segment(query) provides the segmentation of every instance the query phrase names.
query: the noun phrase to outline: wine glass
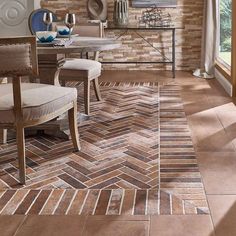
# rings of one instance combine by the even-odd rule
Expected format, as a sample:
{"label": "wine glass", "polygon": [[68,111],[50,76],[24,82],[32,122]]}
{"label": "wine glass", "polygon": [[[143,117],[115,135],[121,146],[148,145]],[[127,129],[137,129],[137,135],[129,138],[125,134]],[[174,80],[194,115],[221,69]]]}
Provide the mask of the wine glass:
{"label": "wine glass", "polygon": [[48,12],[45,12],[43,16],[43,21],[47,26],[47,31],[49,31],[49,28],[50,26],[53,22],[53,17],[52,13]]}
{"label": "wine glass", "polygon": [[65,24],[69,29],[70,33],[69,31],[69,40],[71,39],[71,35],[73,27],[75,26],[76,20],[75,14],[72,14],[68,13],[67,15],[66,13],[65,20]]}

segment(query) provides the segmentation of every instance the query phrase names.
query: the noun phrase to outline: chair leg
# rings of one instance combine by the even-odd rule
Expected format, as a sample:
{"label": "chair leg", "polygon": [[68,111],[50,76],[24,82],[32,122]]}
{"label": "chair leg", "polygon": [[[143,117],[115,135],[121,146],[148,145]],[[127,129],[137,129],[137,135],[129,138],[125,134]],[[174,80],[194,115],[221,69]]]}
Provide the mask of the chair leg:
{"label": "chair leg", "polygon": [[61,85],[62,87],[66,87],[66,80],[62,79],[64,80],[61,80]]}
{"label": "chair leg", "polygon": [[17,135],[17,145],[18,153],[19,171],[19,179],[21,184],[24,185],[26,182],[26,170],[25,153],[25,143],[24,128],[22,126],[18,126],[16,129]]}
{"label": "chair leg", "polygon": [[68,115],[69,123],[70,132],[72,140],[74,147],[77,150],[75,151],[79,151],[81,149],[79,139],[78,127],[77,122],[77,103],[78,102],[74,101],[74,105],[73,108],[68,111]]}
{"label": "chair leg", "polygon": [[93,80],[93,83],[96,97],[98,101],[101,101],[102,99],[99,86],[98,78],[97,78]]}
{"label": "chair leg", "polygon": [[29,79],[30,83],[36,83],[36,78],[33,76],[29,76]]}
{"label": "chair leg", "polygon": [[89,115],[90,111],[90,82],[91,81],[87,80],[85,81],[84,82],[84,102],[85,110],[85,114]]}
{"label": "chair leg", "polygon": [[6,144],[7,142],[7,129],[0,129],[0,144]]}

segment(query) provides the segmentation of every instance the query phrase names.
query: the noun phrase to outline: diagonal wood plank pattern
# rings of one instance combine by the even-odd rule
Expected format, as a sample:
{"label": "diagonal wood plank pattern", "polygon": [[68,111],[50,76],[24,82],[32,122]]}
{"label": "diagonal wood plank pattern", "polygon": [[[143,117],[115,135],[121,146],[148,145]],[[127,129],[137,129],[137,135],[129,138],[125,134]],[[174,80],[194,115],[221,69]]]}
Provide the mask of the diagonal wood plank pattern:
{"label": "diagonal wood plank pattern", "polygon": [[[15,141],[11,141],[9,144],[0,146],[0,214],[36,214],[49,215],[53,214],[60,215],[68,214],[93,215],[121,215],[190,214],[208,214],[208,209],[205,194],[197,164],[189,130],[180,95],[180,88],[176,85],[168,85],[160,86],[156,83],[118,83],[101,82],[101,90],[104,100],[99,102],[92,102],[90,117],[81,121],[79,127],[82,150],[74,153],[71,142],[45,135],[28,138],[26,144],[27,168],[27,186],[20,186],[17,181],[17,157]],[[82,95],[82,86],[78,86],[79,95]],[[78,96],[80,104],[82,96]]]}

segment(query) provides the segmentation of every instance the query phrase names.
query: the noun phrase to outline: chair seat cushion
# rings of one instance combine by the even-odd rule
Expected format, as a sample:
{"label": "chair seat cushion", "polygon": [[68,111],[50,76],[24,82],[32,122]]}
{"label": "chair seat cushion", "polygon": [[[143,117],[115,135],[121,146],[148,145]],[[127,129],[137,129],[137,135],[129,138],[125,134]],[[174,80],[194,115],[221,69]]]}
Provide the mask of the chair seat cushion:
{"label": "chair seat cushion", "polygon": [[[21,83],[22,101],[23,117],[25,121],[33,121],[58,111],[67,105],[73,102],[77,97],[77,90],[74,88],[67,88],[54,86],[50,85],[31,83]],[[12,84],[2,84],[0,87],[0,123],[15,123],[14,107],[13,96],[13,91]]]}
{"label": "chair seat cushion", "polygon": [[85,79],[93,79],[99,77],[101,74],[101,63],[98,62],[93,60],[83,59],[67,59],[60,72],[60,79],[66,79],[73,78],[73,80],[84,78]]}

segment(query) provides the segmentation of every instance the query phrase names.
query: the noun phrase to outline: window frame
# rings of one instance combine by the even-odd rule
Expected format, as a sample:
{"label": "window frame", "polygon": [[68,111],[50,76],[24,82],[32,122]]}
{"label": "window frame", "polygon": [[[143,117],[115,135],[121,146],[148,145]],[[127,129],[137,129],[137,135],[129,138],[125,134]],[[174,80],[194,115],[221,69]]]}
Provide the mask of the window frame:
{"label": "window frame", "polygon": [[233,0],[232,5],[232,50],[231,67],[231,77],[233,89],[233,97],[236,97],[236,1],[234,0]]}
{"label": "window frame", "polygon": [[[228,80],[230,76],[231,77],[232,58],[232,51],[233,45],[232,43],[231,53],[231,65],[229,64],[224,60],[220,57],[220,35],[221,37],[220,30],[220,1],[222,0],[217,0],[217,39],[216,46],[217,44],[216,53],[216,66],[218,70],[224,71],[225,74],[226,72],[227,78]],[[233,20],[233,16],[234,12],[233,5],[234,0],[232,0],[232,19],[230,20]],[[232,32],[231,41],[233,42],[232,36],[233,38],[233,34]],[[233,25],[231,25],[231,28],[233,32],[233,26]]]}

